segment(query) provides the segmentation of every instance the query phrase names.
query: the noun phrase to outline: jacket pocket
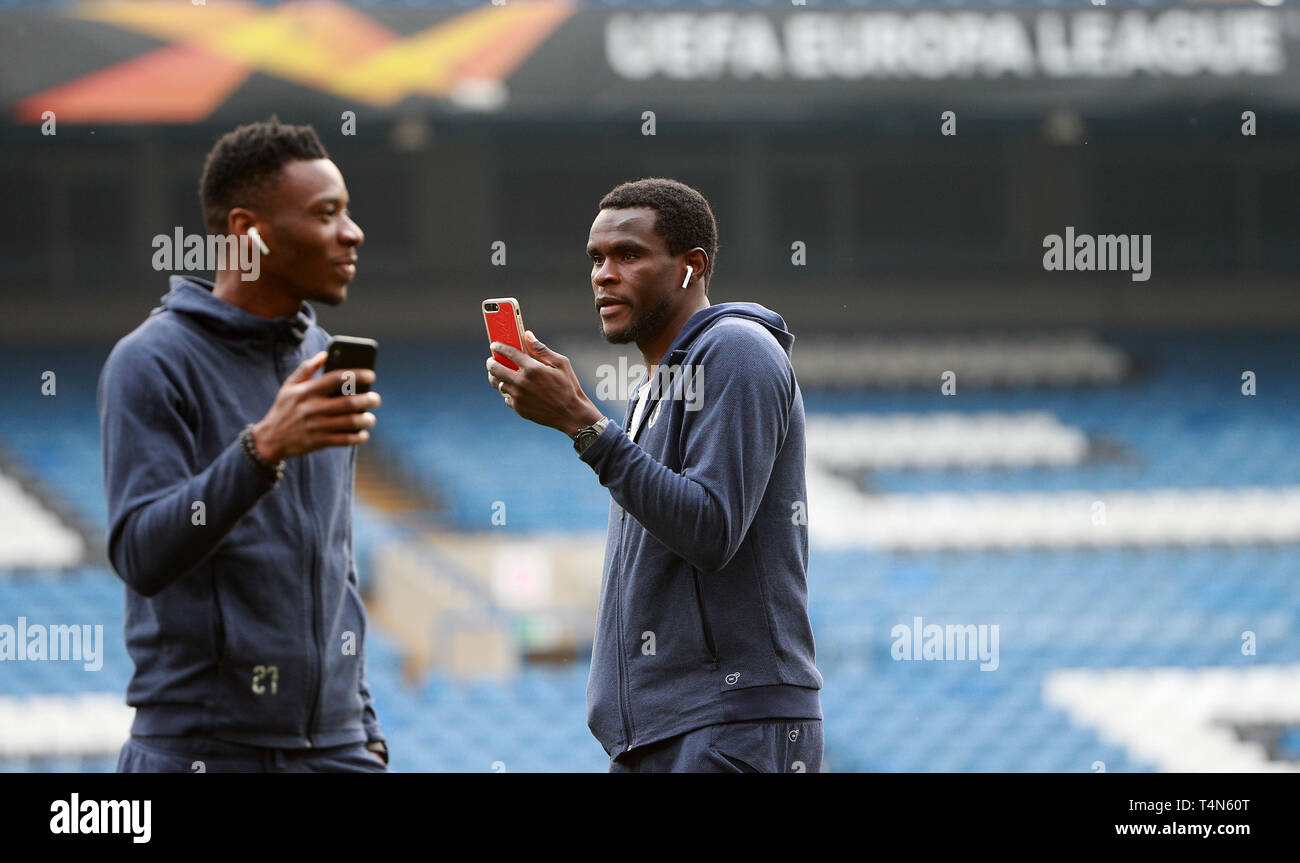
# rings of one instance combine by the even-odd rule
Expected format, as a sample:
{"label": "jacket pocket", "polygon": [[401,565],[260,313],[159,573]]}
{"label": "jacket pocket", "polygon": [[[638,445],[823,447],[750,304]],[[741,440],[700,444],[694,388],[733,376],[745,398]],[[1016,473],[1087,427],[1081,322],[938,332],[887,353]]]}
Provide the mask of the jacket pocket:
{"label": "jacket pocket", "polygon": [[717,767],[721,772],[748,773],[780,772],[771,768],[773,758],[772,745],[772,723],[767,721],[747,721],[733,723],[715,724],[709,728],[709,750],[717,758]]}
{"label": "jacket pocket", "polygon": [[212,557],[212,641],[216,663],[214,681],[208,694],[209,734],[235,733],[262,738],[301,736],[310,701],[313,672],[312,659],[302,635],[308,625],[301,597],[286,590],[288,579],[278,568],[292,566],[289,561],[264,560],[257,550],[234,549]]}
{"label": "jacket pocket", "polygon": [[718,657],[703,597],[698,569],[692,567],[692,580],[697,609],[699,616],[703,640],[714,670],[718,667]]}

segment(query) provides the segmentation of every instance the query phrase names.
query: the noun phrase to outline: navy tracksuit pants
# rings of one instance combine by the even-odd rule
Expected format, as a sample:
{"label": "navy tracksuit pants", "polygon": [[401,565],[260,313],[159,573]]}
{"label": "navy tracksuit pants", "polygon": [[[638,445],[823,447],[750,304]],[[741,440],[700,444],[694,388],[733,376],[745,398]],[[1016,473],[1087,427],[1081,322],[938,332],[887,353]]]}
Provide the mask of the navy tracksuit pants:
{"label": "navy tracksuit pants", "polygon": [[790,719],[786,720],[759,720],[711,725],[620,754],[611,760],[610,773],[692,772],[697,773],[761,773],[820,772],[823,752],[823,729],[821,720]]}

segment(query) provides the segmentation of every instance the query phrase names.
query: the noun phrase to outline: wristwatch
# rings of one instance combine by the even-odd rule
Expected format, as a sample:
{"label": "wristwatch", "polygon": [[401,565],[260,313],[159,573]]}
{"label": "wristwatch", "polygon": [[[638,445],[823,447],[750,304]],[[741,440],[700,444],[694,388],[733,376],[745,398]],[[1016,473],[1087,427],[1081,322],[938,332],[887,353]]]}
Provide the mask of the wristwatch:
{"label": "wristwatch", "polygon": [[580,455],[593,443],[599,438],[610,421],[608,417],[603,417],[595,423],[582,428],[574,435],[574,449]]}

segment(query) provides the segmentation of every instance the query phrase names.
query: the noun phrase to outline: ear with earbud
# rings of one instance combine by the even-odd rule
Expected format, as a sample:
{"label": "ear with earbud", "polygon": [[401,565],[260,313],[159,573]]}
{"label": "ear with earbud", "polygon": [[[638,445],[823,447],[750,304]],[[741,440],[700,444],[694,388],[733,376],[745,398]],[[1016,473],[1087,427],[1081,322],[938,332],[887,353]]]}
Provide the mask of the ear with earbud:
{"label": "ear with earbud", "polygon": [[258,246],[262,255],[269,255],[270,251],[257,228],[254,226],[248,229],[247,233]]}
{"label": "ear with earbud", "polygon": [[683,290],[684,289],[688,288],[689,283],[693,272],[693,267],[687,264],[686,269],[686,276],[681,286]]}

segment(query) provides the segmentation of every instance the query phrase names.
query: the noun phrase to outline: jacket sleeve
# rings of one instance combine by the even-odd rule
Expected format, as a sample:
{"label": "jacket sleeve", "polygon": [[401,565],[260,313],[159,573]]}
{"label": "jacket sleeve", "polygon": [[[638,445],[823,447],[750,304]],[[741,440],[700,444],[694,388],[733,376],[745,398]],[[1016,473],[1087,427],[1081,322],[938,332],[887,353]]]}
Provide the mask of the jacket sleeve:
{"label": "jacket sleeve", "polygon": [[757,325],[723,322],[709,330],[695,369],[682,372],[696,375],[696,397],[664,408],[684,411],[680,445],[683,470],[679,473],[662,465],[630,439],[613,420],[580,457],[592,467],[617,504],[661,542],[703,572],[717,572],[732,559],[747,533],[765,493],[777,453],[783,445],[794,394],[793,370],[783,349]]}
{"label": "jacket sleeve", "polygon": [[114,349],[101,373],[97,392],[105,489],[108,512],[108,556],[117,574],[137,593],[152,597],[206,559],[234,526],[273,485],[249,462],[235,439],[209,464],[198,466],[195,434],[185,417],[186,406],[181,388],[167,364],[138,343],[122,342]]}

